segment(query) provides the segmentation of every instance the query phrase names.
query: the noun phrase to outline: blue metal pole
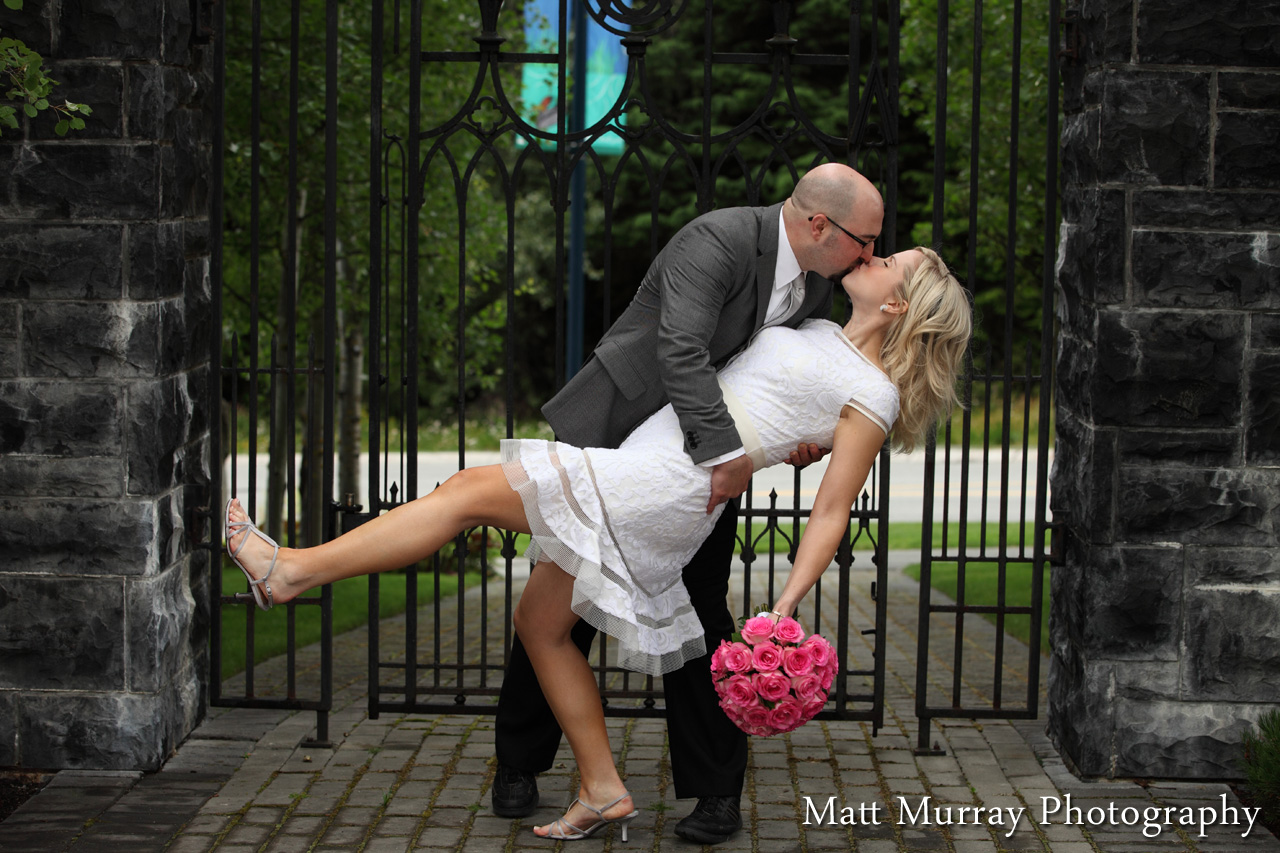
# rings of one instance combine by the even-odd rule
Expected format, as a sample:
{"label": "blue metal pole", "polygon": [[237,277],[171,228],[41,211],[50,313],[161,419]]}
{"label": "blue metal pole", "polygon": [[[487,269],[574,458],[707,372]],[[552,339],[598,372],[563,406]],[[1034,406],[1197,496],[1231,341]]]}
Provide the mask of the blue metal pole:
{"label": "blue metal pole", "polygon": [[[583,362],[585,299],[584,268],[585,236],[585,150],[573,170],[570,187],[570,224],[568,270],[569,275],[566,326],[566,349],[565,360],[566,380],[576,374]],[[572,98],[569,127],[571,133],[580,132],[585,126],[585,111],[587,96],[587,79],[586,11],[584,0],[574,0],[572,25],[573,49]],[[580,143],[570,149],[579,154]]]}

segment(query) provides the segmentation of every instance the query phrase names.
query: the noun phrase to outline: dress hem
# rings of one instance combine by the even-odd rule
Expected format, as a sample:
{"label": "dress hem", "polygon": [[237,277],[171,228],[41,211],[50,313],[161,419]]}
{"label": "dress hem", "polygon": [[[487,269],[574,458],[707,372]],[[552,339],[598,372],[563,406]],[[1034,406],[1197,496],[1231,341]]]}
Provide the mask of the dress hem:
{"label": "dress hem", "polygon": [[[572,611],[597,629],[619,641],[618,664],[629,670],[657,677],[680,668],[690,661],[706,654],[705,636],[701,635],[686,640],[678,648],[658,654],[640,650],[638,627],[602,609],[595,603],[607,579],[633,595],[637,594],[620,573],[599,561],[585,557],[558,537],[545,519],[539,507],[538,483],[529,476],[521,460],[521,440],[503,440],[501,444],[501,467],[508,482],[521,498],[532,538],[525,555],[534,563],[552,562],[575,579],[571,604]],[[665,619],[648,627],[656,631],[671,625],[679,617],[688,615],[697,620],[691,604],[686,603]],[[601,538],[605,532],[577,506],[573,505],[577,520],[597,538]]]}

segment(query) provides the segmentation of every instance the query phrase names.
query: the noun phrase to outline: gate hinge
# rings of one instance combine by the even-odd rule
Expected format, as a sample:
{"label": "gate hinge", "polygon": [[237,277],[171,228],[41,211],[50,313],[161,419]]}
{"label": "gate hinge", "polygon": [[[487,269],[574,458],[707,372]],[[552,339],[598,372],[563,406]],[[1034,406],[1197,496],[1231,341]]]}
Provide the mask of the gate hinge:
{"label": "gate hinge", "polygon": [[1067,9],[1059,20],[1059,24],[1063,31],[1064,45],[1058,52],[1058,58],[1068,63],[1074,64],[1081,61],[1084,42],[1084,37],[1080,27],[1081,17],[1079,9]]}
{"label": "gate hinge", "polygon": [[210,44],[215,33],[214,23],[215,19],[214,8],[220,0],[190,0],[190,16],[191,26],[190,43],[197,46]]}

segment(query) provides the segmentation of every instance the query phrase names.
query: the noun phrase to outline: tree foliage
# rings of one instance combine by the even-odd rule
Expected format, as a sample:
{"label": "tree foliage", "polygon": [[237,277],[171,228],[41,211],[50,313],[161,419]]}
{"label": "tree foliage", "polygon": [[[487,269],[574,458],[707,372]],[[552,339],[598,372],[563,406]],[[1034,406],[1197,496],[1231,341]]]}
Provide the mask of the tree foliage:
{"label": "tree foliage", "polygon": [[[26,117],[34,119],[43,111],[52,110],[58,117],[55,127],[56,135],[63,136],[70,130],[79,130],[85,127],[84,117],[92,113],[90,106],[65,100],[61,104],[50,100],[53,87],[60,84],[48,76],[43,67],[43,57],[20,40],[4,36],[0,41],[0,79],[6,80],[10,88],[3,94],[6,101],[17,101]],[[0,136],[5,129],[16,130],[19,126],[18,108],[9,103],[0,103]],[[4,0],[4,4],[10,11],[20,11],[23,7],[23,0]]]}
{"label": "tree foliage", "polygon": [[[1058,210],[1046,208],[1046,146],[1056,149],[1057,140],[1047,140],[1048,75],[1051,23],[1042,9],[1031,5],[1023,12],[1021,0],[953,0],[946,28],[946,68],[940,67],[938,52],[938,0],[904,1],[901,29],[901,103],[903,138],[899,217],[910,230],[909,244],[940,245],[950,264],[967,280],[975,295],[978,339],[991,344],[997,364],[1008,356],[1021,363],[1021,348],[1040,339],[1045,217],[1057,222]],[[934,150],[945,139],[941,234],[934,234]],[[939,126],[936,103],[940,75],[946,84],[944,125]],[[1006,326],[1013,340],[1013,353],[1003,353]],[[1038,359],[1039,345],[1031,349]]]}

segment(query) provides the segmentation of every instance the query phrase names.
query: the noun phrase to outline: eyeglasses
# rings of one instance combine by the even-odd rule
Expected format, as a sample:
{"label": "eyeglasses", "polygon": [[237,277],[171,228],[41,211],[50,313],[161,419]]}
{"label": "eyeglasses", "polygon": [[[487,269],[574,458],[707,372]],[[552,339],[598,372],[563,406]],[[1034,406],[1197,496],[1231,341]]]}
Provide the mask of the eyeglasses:
{"label": "eyeglasses", "polygon": [[825,214],[815,214],[814,216],[810,216],[808,221],[812,222],[816,215],[823,215],[830,223],[857,243],[860,247],[865,248],[869,245],[875,242],[875,236],[869,240],[865,240],[853,234]]}

